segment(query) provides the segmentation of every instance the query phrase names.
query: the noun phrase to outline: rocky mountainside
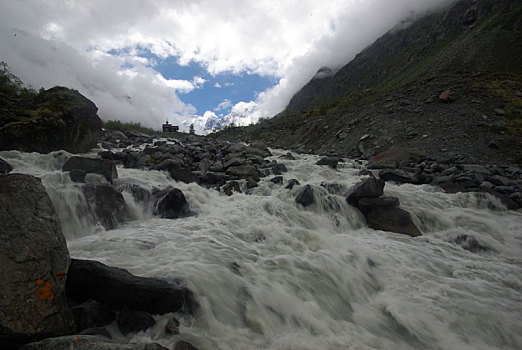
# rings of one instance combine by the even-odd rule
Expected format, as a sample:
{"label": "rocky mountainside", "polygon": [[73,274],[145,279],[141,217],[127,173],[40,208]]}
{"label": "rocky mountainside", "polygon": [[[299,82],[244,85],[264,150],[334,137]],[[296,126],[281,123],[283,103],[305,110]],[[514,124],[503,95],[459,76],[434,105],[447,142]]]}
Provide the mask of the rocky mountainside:
{"label": "rocky mountainside", "polygon": [[510,0],[461,0],[444,9],[409,24],[405,23],[386,34],[364,50],[354,59],[334,74],[322,74],[329,71],[324,66],[314,78],[293,97],[285,111],[271,119],[247,128],[234,128],[218,133],[217,137],[247,140],[262,139],[273,147],[298,148],[307,151],[367,158],[391,146],[399,145],[420,148],[433,157],[464,161],[515,164],[522,164],[522,44],[522,2]]}

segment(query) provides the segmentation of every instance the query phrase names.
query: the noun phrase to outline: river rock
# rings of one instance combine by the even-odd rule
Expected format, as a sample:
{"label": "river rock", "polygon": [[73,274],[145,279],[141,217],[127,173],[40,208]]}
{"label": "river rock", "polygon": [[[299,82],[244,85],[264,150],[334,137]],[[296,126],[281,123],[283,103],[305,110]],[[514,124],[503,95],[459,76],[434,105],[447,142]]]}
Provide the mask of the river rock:
{"label": "river rock", "polygon": [[85,183],[85,181],[87,173],[85,171],[77,169],[74,169],[70,171],[69,174],[71,181],[79,183]]}
{"label": "river rock", "polygon": [[234,166],[230,167],[226,170],[225,174],[237,179],[247,179],[251,178],[254,179],[258,179],[260,174],[259,170],[254,166],[248,165],[245,165],[241,166]]}
{"label": "river rock", "polygon": [[62,167],[62,171],[81,170],[87,173],[93,173],[102,175],[106,178],[108,182],[112,183],[118,176],[116,168],[114,161],[110,160],[102,159],[73,156],[66,161]]}
{"label": "river rock", "polygon": [[153,278],[140,277],[130,274],[127,270],[108,266],[96,261],[72,259],[66,286],[67,297],[76,302],[83,302],[90,299],[96,300],[114,309],[121,309],[125,307],[130,309],[144,311],[154,314],[161,314],[178,311],[192,313],[196,310],[197,306],[193,293],[186,286],[184,282],[178,279],[174,279],[169,282]]}
{"label": "river rock", "polygon": [[375,208],[380,207],[398,207],[400,203],[398,198],[394,197],[380,197],[376,198],[368,197],[364,197],[359,200],[357,204],[357,208],[361,210],[364,214]]}
{"label": "river rock", "polygon": [[296,185],[300,185],[299,181],[296,179],[290,179],[286,185],[285,188],[287,189],[291,189]]}
{"label": "river rock", "polygon": [[304,186],[304,187],[300,189],[295,199],[296,203],[303,205],[305,207],[313,203],[314,201],[314,195],[312,186],[308,184]]}
{"label": "river rock", "polygon": [[189,205],[183,193],[180,189],[171,187],[164,190],[159,191],[155,193],[157,203],[155,207],[154,213],[161,216],[163,218],[167,218],[172,219],[190,216],[191,214],[190,210]]}
{"label": "river rock", "polygon": [[288,152],[285,154],[280,156],[279,158],[289,160],[293,160],[297,159],[291,154],[293,153]]}
{"label": "river rock", "polygon": [[414,178],[414,174],[411,173],[401,169],[384,169],[380,171],[379,172],[379,178],[383,180],[384,181],[393,181],[400,184],[401,183],[417,183],[416,179]]}
{"label": "river rock", "polygon": [[182,160],[178,158],[171,158],[163,161],[154,167],[153,168],[154,170],[158,170],[163,171],[161,170],[169,171],[170,173],[171,170],[178,169],[184,167],[184,164]]}
{"label": "river rock", "polygon": [[84,194],[88,205],[89,205],[96,221],[100,222],[104,228],[108,230],[116,228],[117,225],[124,220],[127,215],[127,210],[124,198],[121,192],[109,184],[86,184],[81,188]]}
{"label": "river rock", "polygon": [[368,226],[373,229],[387,231],[404,234],[414,237],[420,236],[421,234],[419,230],[414,223],[409,212],[400,208],[387,206],[388,207],[374,207],[367,212],[365,216]]}
{"label": "river rock", "polygon": [[414,148],[410,148],[392,147],[387,150],[376,155],[371,158],[369,163],[368,168],[372,169],[387,168],[400,168],[408,166],[412,163],[417,164],[423,162],[426,158],[426,154],[419,150]]}
{"label": "river rock", "polygon": [[0,157],[0,174],[6,174],[12,171],[12,169],[13,169],[11,165],[2,159]]}
{"label": "river rock", "polygon": [[115,311],[103,304],[95,300],[89,300],[81,304],[72,308],[72,312],[77,326],[77,331],[81,332],[86,329],[95,327],[99,327],[107,325],[114,321],[116,319],[116,315]]}
{"label": "river rock", "polygon": [[164,350],[168,350],[168,349],[156,343],[132,343],[124,344],[114,343],[106,337],[93,335],[71,335],[69,336],[65,336],[53,338],[49,338],[38,342],[27,344],[19,348],[18,350],[63,350],[67,349],[82,350]]}
{"label": "river rock", "polygon": [[339,158],[335,157],[327,156],[328,157],[324,157],[317,162],[316,161],[316,165],[326,165],[334,169],[336,169],[339,161]]}
{"label": "river rock", "polygon": [[272,156],[272,154],[268,149],[266,145],[263,141],[256,141],[247,148],[246,149],[246,153],[249,154],[256,155],[260,156],[264,158]]}
{"label": "river rock", "polygon": [[0,349],[12,348],[27,342],[74,332],[76,327],[65,297],[65,284],[70,258],[59,220],[47,194],[39,179],[29,175],[17,174],[0,175],[0,330]]}
{"label": "river rock", "polygon": [[383,191],[385,184],[383,180],[370,177],[358,183],[350,188],[345,195],[346,201],[352,205],[356,205],[359,200],[364,197],[380,197],[383,193]]}
{"label": "river rock", "polygon": [[284,181],[283,176],[276,176],[269,180],[273,183],[278,185],[282,185],[283,181]]}
{"label": "river rock", "polygon": [[126,335],[130,333],[136,333],[147,329],[155,325],[156,323],[152,315],[147,312],[143,311],[139,311],[131,310],[127,308],[123,308],[118,314],[117,323],[118,327],[123,335]]}
{"label": "river rock", "polygon": [[16,122],[8,123],[0,127],[0,150],[16,150],[27,152],[47,153],[62,149],[72,153],[84,153],[96,146],[102,130],[102,121],[97,115],[97,108],[94,103],[86,98],[77,91],[62,87],[55,87],[38,94],[31,106],[24,110],[25,117]]}
{"label": "river rock", "polygon": [[180,322],[174,317],[170,319],[169,320],[165,327],[165,332],[169,334],[173,334],[174,335],[179,334],[179,328]]}
{"label": "river rock", "polygon": [[284,172],[286,172],[288,171],[285,165],[284,164],[276,163],[272,165],[271,169],[274,175],[280,175]]}
{"label": "river rock", "polygon": [[187,183],[194,183],[198,181],[198,176],[191,171],[190,169],[184,168],[178,168],[174,169],[170,169],[169,172],[171,176],[175,181]]}
{"label": "river rock", "polygon": [[233,192],[240,193],[241,193],[240,187],[238,182],[233,180],[234,181],[230,181],[223,186],[222,189],[223,193],[224,193],[228,196],[232,196]]}

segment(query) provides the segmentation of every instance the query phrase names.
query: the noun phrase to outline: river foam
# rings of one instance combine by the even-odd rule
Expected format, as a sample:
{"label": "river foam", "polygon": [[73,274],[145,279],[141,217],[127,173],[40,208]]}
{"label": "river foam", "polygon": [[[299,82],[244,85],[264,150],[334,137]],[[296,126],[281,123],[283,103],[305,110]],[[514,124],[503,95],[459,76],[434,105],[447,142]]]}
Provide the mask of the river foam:
{"label": "river foam", "polygon": [[[59,214],[72,257],[98,260],[110,265],[125,268],[137,275],[171,279],[181,276],[195,293],[201,307],[195,317],[181,318],[180,335],[167,335],[163,329],[170,315],[157,316],[158,323],[151,330],[128,336],[132,341],[151,340],[170,347],[179,339],[187,340],[202,349],[520,349],[522,342],[522,215],[520,211],[505,211],[496,199],[468,193],[448,194],[429,186],[386,184],[385,194],[398,197],[403,208],[411,212],[423,235],[417,238],[367,228],[362,215],[343,200],[342,192],[359,181],[359,163],[349,160],[336,170],[314,164],[318,158],[312,155],[297,155],[295,160],[282,160],[277,157],[286,152],[274,150],[274,158],[286,165],[289,171],[283,174],[285,182],[292,178],[314,186],[316,203],[304,208],[294,202],[299,185],[290,191],[265,179],[249,193],[236,193],[230,197],[194,184],[176,183],[164,172],[118,168],[119,176],[116,184],[134,183],[149,189],[175,186],[183,191],[195,216],[174,220],[160,219],[132,199],[130,192],[124,194],[130,215],[128,221],[109,231],[82,217],[83,195],[59,169],[68,155],[62,152],[44,155],[0,151],[0,156],[14,166],[14,171],[40,176]],[[488,249],[475,253],[465,250],[453,241],[460,235],[472,236]],[[337,183],[337,193],[320,186],[327,183]]]}

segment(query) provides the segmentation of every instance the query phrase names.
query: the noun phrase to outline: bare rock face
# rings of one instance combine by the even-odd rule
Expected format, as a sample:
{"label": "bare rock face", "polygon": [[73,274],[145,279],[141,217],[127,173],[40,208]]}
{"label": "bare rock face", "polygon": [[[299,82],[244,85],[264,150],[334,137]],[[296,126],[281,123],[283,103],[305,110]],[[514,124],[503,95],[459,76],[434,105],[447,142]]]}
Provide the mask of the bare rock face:
{"label": "bare rock face", "polygon": [[62,149],[72,153],[82,153],[86,152],[95,146],[101,134],[102,121],[97,114],[97,108],[93,102],[86,98],[77,91],[62,87],[54,87],[38,95],[31,105],[12,109],[19,111],[17,115],[0,123],[0,150],[17,150],[27,152],[47,153]]}
{"label": "bare rock face", "polygon": [[42,339],[46,337],[70,334],[76,330],[71,311],[68,307],[65,296],[66,273],[70,263],[70,257],[57,215],[40,180],[29,175],[16,174],[0,175],[0,333],[0,349],[9,349],[30,341]]}

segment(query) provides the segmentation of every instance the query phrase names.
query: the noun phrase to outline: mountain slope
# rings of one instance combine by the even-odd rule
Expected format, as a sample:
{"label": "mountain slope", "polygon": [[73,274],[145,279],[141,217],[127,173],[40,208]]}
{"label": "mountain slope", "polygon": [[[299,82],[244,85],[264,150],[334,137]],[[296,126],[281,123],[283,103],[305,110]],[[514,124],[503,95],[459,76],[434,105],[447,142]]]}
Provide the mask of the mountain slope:
{"label": "mountain slope", "polygon": [[[380,38],[332,76],[321,76],[313,79],[294,96],[284,112],[253,127],[231,129],[220,135],[224,137],[236,137],[246,140],[262,138],[274,147],[296,148],[319,153],[334,153],[347,156],[369,156],[392,145],[417,146],[436,158],[448,157],[497,163],[522,164],[522,116],[522,2],[511,0],[462,0],[443,10],[421,19],[402,29],[397,28]],[[451,98],[445,102],[439,101],[439,94],[451,89]]]}

